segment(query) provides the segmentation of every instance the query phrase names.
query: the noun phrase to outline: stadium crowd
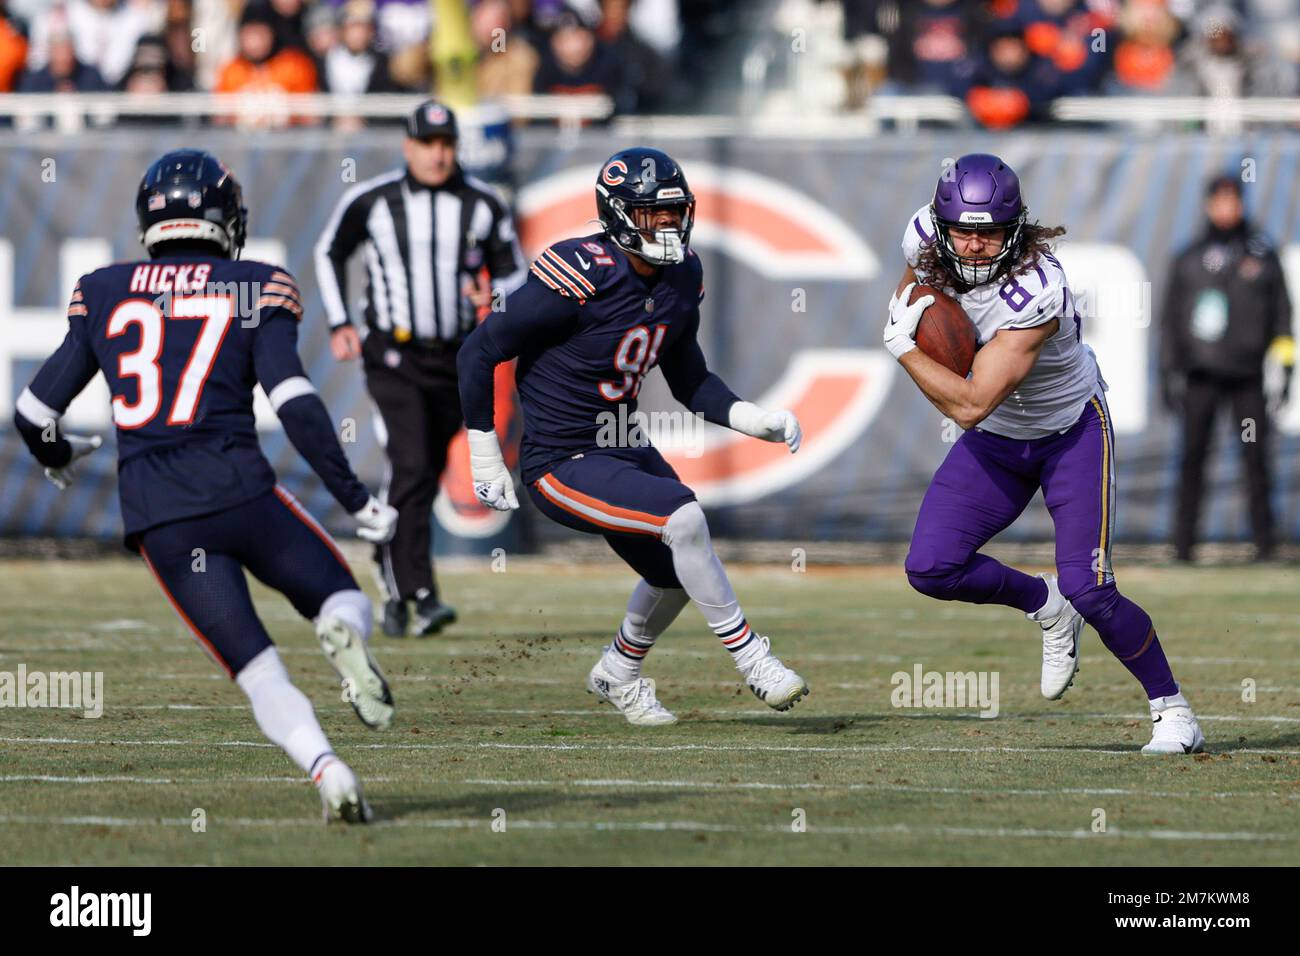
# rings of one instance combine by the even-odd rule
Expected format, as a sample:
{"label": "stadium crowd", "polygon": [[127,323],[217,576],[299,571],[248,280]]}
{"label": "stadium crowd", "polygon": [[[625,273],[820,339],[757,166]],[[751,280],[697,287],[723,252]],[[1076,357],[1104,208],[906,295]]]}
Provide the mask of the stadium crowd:
{"label": "stadium crowd", "polygon": [[1045,119],[1050,102],[1060,96],[1174,95],[1227,97],[1295,95],[1300,77],[1300,8],[1291,0],[1059,0],[842,0],[844,29],[859,82],[858,99],[873,93],[934,93],[962,97],[975,120],[988,128],[1003,129]]}
{"label": "stadium crowd", "polygon": [[[428,92],[433,82],[433,37],[437,30],[434,0],[0,0],[0,92],[245,92]],[[605,93],[613,99],[619,113],[653,110],[664,61],[672,57],[682,32],[677,0],[635,0],[600,0],[475,0],[469,8],[470,34],[478,52],[476,77],[479,95]]]}

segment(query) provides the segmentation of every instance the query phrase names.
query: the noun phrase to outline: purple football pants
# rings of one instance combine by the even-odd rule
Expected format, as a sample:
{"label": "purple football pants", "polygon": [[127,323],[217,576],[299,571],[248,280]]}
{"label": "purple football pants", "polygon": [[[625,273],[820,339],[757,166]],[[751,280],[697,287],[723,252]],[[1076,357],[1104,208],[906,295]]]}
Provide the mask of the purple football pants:
{"label": "purple football pants", "polygon": [[1113,437],[1106,404],[1094,397],[1085,408],[1080,420],[1064,433],[1033,440],[1014,439],[974,429],[962,434],[934,476],[921,505],[905,567],[910,584],[921,593],[938,599],[1007,605],[1032,614],[1047,602],[1046,583],[977,552],[1021,514],[1040,487],[1055,526],[1055,556],[1060,590],[1118,659],[1141,682],[1150,699],[1176,694],[1177,687],[1149,615],[1118,592],[1109,563],[1115,500]]}

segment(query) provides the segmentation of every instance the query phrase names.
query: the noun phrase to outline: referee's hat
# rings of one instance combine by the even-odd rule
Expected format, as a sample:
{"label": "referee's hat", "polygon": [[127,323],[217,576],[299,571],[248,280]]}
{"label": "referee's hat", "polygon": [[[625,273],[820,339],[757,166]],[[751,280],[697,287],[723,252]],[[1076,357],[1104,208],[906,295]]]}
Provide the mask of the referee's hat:
{"label": "referee's hat", "polygon": [[450,108],[435,100],[428,100],[423,103],[407,118],[407,137],[422,140],[427,140],[438,137],[458,138],[458,128],[455,114]]}

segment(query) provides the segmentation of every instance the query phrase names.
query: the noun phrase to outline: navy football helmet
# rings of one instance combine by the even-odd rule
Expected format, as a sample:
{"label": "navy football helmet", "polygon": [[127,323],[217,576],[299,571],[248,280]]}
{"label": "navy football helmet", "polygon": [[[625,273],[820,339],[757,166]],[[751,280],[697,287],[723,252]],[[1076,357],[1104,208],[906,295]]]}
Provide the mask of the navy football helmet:
{"label": "navy football helmet", "polygon": [[159,244],[174,241],[201,241],[215,244],[233,259],[237,259],[246,239],[247,210],[243,204],[241,187],[227,168],[211,154],[200,150],[184,149],[167,153],[152,164],[141,181],[136,200],[136,207],[142,242],[151,255]]}
{"label": "navy football helmet", "polygon": [[[681,167],[663,151],[645,147],[636,147],[618,152],[603,164],[596,182],[596,204],[601,225],[614,243],[626,251],[656,265],[678,263],[684,260],[694,219],[695,201]],[[666,207],[680,212],[680,229],[654,229],[653,214]]]}

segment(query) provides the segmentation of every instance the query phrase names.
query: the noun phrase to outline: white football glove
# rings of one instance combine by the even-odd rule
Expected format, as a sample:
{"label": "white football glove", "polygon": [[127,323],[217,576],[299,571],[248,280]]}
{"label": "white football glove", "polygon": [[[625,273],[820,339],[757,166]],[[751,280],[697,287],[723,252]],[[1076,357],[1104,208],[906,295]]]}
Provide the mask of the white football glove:
{"label": "white football glove", "polygon": [[371,496],[366,505],[351,516],[361,525],[356,532],[358,537],[375,544],[385,544],[392,540],[397,528],[398,514],[396,509]]}
{"label": "white football glove", "polygon": [[59,468],[48,467],[44,469],[45,476],[61,491],[66,489],[73,482],[79,460],[91,453],[102,445],[102,438],[98,436],[83,437],[67,434],[62,436],[71,445],[72,453],[69,463]]}
{"label": "white football glove", "polygon": [[802,437],[801,427],[795,415],[789,410],[768,411],[750,402],[739,401],[733,403],[729,411],[729,425],[734,430],[759,439],[772,442],[785,442],[792,454],[798,451]]}
{"label": "white football glove", "polygon": [[475,493],[479,501],[494,510],[505,511],[518,509],[519,504],[509,470],[505,464],[496,432],[470,429],[467,432],[470,450],[471,470]]}
{"label": "white football glove", "polygon": [[916,284],[912,282],[904,288],[900,294],[896,293],[891,298],[889,305],[889,319],[884,330],[884,345],[897,360],[916,347],[915,334],[923,312],[936,301],[933,295],[925,295],[909,305],[908,301]]}

